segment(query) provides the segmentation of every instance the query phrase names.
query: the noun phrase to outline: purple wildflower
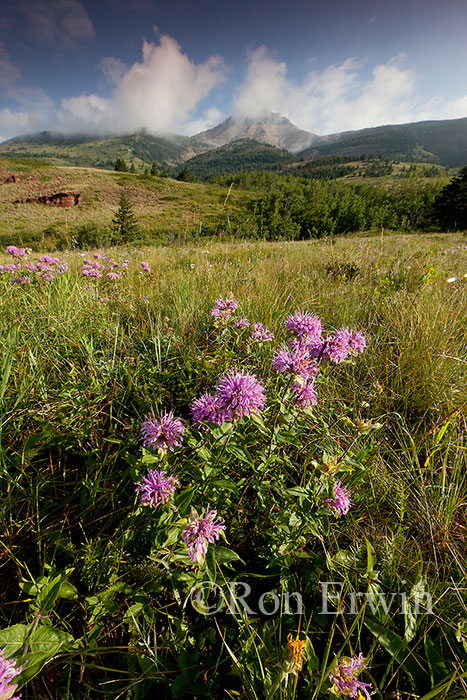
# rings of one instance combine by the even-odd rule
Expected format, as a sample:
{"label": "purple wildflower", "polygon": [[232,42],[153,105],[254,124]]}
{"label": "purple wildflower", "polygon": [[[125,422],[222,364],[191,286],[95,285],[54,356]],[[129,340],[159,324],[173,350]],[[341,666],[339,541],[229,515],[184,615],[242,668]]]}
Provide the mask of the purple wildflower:
{"label": "purple wildflower", "polygon": [[312,342],[320,339],[322,331],[322,324],[320,319],[318,316],[314,316],[306,312],[296,312],[295,314],[287,316],[286,323],[285,322],[287,333],[296,336],[306,343]]}
{"label": "purple wildflower", "polygon": [[317,370],[316,365],[311,361],[307,346],[297,341],[292,341],[290,346],[284,345],[275,353],[272,362],[272,366],[280,373],[287,373],[298,374],[305,378],[312,374],[316,374]]}
{"label": "purple wildflower", "polygon": [[165,476],[167,472],[165,471],[149,470],[146,477],[142,477],[142,483],[135,483],[136,488],[135,491],[141,491],[141,504],[155,507],[168,501],[179,484],[178,480],[173,476]]}
{"label": "purple wildflower", "polygon": [[249,320],[245,317],[238,317],[240,318],[236,318],[234,322],[234,326],[238,328],[246,328],[250,326],[250,324]]}
{"label": "purple wildflower", "polygon": [[332,666],[328,677],[335,689],[338,689],[343,697],[354,698],[362,698],[364,695],[367,700],[372,700],[367,689],[373,686],[368,683],[364,683],[358,680],[356,676],[367,666],[361,653],[357,657],[352,658],[348,657],[342,657],[340,661],[336,660]]}
{"label": "purple wildflower", "polygon": [[191,406],[191,410],[194,423],[207,422],[212,422],[219,426],[225,421],[229,419],[229,414],[221,409],[217,397],[207,392],[194,400]]}
{"label": "purple wildflower", "polygon": [[340,480],[336,480],[334,484],[334,501],[331,497],[326,499],[326,503],[331,512],[334,508],[336,514],[341,516],[346,515],[354,504],[350,497],[350,491],[344,486]]}
{"label": "purple wildflower", "polygon": [[17,247],[12,245],[6,247],[6,252],[14,257],[22,258],[23,257],[27,255],[27,253],[26,249]]}
{"label": "purple wildflower", "polygon": [[214,301],[214,306],[211,312],[211,316],[222,321],[227,321],[235,310],[238,308],[238,302],[230,296],[225,299],[220,298]]}
{"label": "purple wildflower", "polygon": [[41,274],[41,279],[44,281],[50,281],[54,280],[54,275],[52,272],[48,271]]}
{"label": "purple wildflower", "polygon": [[18,684],[12,682],[16,676],[20,674],[24,666],[16,666],[16,662],[17,661],[5,658],[4,653],[4,649],[0,653],[0,699],[21,700],[21,696],[17,695],[13,696]]}
{"label": "purple wildflower", "polygon": [[217,510],[209,510],[209,505],[206,510],[206,514],[204,518],[199,517],[197,512],[193,509],[190,516],[188,525],[185,531],[184,540],[188,548],[190,558],[193,563],[197,562],[201,565],[203,565],[209,543],[214,543],[214,540],[218,540],[222,530],[225,530],[225,524],[220,520],[216,522]]}
{"label": "purple wildflower", "polygon": [[348,357],[350,350],[350,342],[351,334],[349,330],[345,328],[343,328],[336,331],[335,335],[326,339],[323,349],[322,358],[324,360],[330,360],[335,363],[339,363]]}
{"label": "purple wildflower", "polygon": [[314,378],[307,377],[302,383],[296,381],[292,386],[292,390],[294,394],[294,402],[298,407],[305,408],[317,404],[317,399],[314,382]]}
{"label": "purple wildflower", "polygon": [[148,263],[144,261],[142,263],[141,261],[141,266],[145,272],[150,273],[151,273],[151,269]]}
{"label": "purple wildflower", "polygon": [[108,272],[107,274],[107,278],[110,280],[115,280],[120,278],[120,273],[116,272]]}
{"label": "purple wildflower", "polygon": [[361,332],[357,331],[353,331],[350,335],[349,342],[349,347],[353,350],[355,354],[361,353],[367,346],[366,338]]}
{"label": "purple wildflower", "polygon": [[13,284],[26,284],[31,282],[31,278],[27,277],[19,277],[11,279],[12,283]]}
{"label": "purple wildflower", "polygon": [[274,333],[270,331],[267,327],[260,323],[255,323],[252,330],[251,335],[252,338],[260,342],[266,342],[274,340]]}
{"label": "purple wildflower", "polygon": [[172,411],[168,412],[164,412],[158,420],[153,412],[150,416],[145,416],[145,420],[141,425],[141,430],[143,446],[155,450],[159,447],[164,453],[167,449],[172,450],[176,447],[181,445],[181,437],[185,432],[185,428],[179,418],[174,418]]}
{"label": "purple wildflower", "polygon": [[241,371],[237,371],[233,370],[220,376],[216,389],[216,396],[220,409],[233,420],[239,419],[244,415],[248,416],[263,409],[266,401],[265,391],[263,385],[258,381],[254,375]]}

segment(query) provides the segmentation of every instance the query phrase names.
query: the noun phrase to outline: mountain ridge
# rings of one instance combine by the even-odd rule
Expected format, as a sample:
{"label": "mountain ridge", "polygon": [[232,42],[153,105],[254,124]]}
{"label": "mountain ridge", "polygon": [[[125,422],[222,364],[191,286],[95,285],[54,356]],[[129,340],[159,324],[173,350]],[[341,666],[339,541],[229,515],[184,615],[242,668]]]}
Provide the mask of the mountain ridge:
{"label": "mountain ridge", "polygon": [[261,143],[265,143],[295,153],[307,148],[320,139],[317,135],[299,128],[292,123],[288,118],[273,112],[256,119],[244,117],[240,118],[229,117],[217,126],[194,135],[192,138],[216,147],[225,145],[234,141],[248,139]]}
{"label": "mountain ridge", "polygon": [[[16,137],[0,144],[0,156],[52,158],[65,164],[105,168],[113,168],[117,158],[123,158],[128,165],[133,165],[138,172],[142,172],[154,162],[173,173],[181,165],[200,155],[223,147],[232,143],[249,141],[257,156],[257,166],[271,162],[272,152],[258,150],[259,144],[287,151],[297,159],[310,160],[327,155],[370,155],[406,161],[428,162],[460,168],[467,163],[467,117],[451,120],[433,120],[375,127],[320,136],[300,129],[285,117],[272,113],[257,119],[235,119],[231,116],[215,127],[191,137],[173,134],[153,135],[143,132],[117,137],[100,138],[95,136],[75,134],[56,134],[52,132],[42,132]],[[213,172],[219,172],[225,153],[231,161],[233,153],[221,151],[218,158],[206,158],[195,161],[196,167],[202,165],[206,178],[205,164],[210,161],[216,166]],[[254,165],[254,154],[249,154],[243,144],[236,152],[236,159],[242,152],[249,170]],[[242,165],[236,161],[235,172]],[[283,158],[276,153],[278,161]]]}

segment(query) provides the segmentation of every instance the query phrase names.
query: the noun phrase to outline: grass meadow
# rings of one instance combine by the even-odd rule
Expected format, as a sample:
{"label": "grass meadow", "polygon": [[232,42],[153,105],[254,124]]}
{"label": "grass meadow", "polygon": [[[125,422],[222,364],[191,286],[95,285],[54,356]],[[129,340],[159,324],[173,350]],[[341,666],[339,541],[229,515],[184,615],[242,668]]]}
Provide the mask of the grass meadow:
{"label": "grass meadow", "polygon": [[[459,700],[467,697],[467,491],[466,468],[467,343],[467,239],[460,234],[396,235],[281,243],[203,241],[200,245],[53,253],[69,266],[48,281],[32,273],[30,283],[14,283],[16,272],[0,272],[0,438],[1,442],[0,579],[0,647],[23,668],[16,680],[24,700],[115,698],[138,700],[153,698],[331,699],[338,697],[383,700]],[[368,347],[338,363],[324,361],[315,380],[316,402],[305,408],[293,402],[294,378],[274,370],[274,354],[287,340],[285,319],[300,310],[320,317],[324,336],[344,327],[364,333]],[[234,369],[255,375],[265,389],[266,402],[259,410],[218,424],[193,425],[191,407],[196,398],[215,387],[219,377]],[[170,410],[186,429],[179,443],[166,451],[142,445],[140,425],[154,410],[154,418]],[[212,508],[226,527],[193,562],[187,549],[189,527]],[[135,487],[150,470],[174,476],[175,492],[164,502],[146,506]],[[211,315],[215,300],[232,297],[240,303],[235,315],[266,326],[275,339],[261,341],[229,319],[222,322]],[[102,278],[83,275],[83,259],[103,265]],[[353,501],[346,513],[336,510],[340,483]],[[247,606],[237,599],[234,582],[243,582]],[[113,268],[121,277],[107,278]]]}

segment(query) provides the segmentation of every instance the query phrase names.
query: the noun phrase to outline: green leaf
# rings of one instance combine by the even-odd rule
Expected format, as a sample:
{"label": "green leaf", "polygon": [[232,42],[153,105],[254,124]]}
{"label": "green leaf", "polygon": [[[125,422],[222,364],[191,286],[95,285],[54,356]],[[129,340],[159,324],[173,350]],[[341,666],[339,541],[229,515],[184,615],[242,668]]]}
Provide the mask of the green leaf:
{"label": "green leaf", "polygon": [[219,564],[223,564],[227,563],[231,561],[240,561],[244,563],[237,553],[230,549],[222,546],[215,546],[214,550],[216,562]]}
{"label": "green leaf", "polygon": [[77,599],[78,595],[77,589],[73,585],[66,581],[62,581],[59,590],[58,597],[68,599]]}
{"label": "green leaf", "polygon": [[188,508],[191,503],[194,493],[194,489],[190,488],[183,491],[177,494],[174,498],[174,503],[182,517],[183,517],[187,514]]}
{"label": "green leaf", "polygon": [[276,435],[276,443],[283,443],[290,444],[300,449],[303,445],[297,438],[293,433],[286,431],[279,431]]}
{"label": "green leaf", "polygon": [[78,644],[71,635],[62,631],[44,625],[37,627],[29,639],[29,647],[26,657],[27,661],[21,674],[21,686],[33,678],[44,666],[49,661],[58,654],[78,648]]}
{"label": "green leaf", "polygon": [[389,630],[370,618],[366,617],[364,623],[377,639],[383,647],[397,662],[407,673],[411,680],[414,691],[421,686],[424,674],[422,665],[415,659],[415,655],[409,649],[406,642],[393,632]]}
{"label": "green leaf", "polygon": [[4,649],[6,657],[9,657],[21,648],[25,642],[29,631],[29,627],[23,624],[16,624],[14,626],[0,630],[0,648]]}
{"label": "green leaf", "polygon": [[436,649],[430,637],[427,634],[424,639],[424,644],[427,660],[428,660],[430,676],[432,688],[441,681],[448,675],[448,671],[441,656]]}
{"label": "green leaf", "polygon": [[314,650],[311,640],[307,636],[305,643],[306,659],[307,667],[308,671],[311,675],[319,669],[319,660]]}
{"label": "green leaf", "polygon": [[43,614],[52,610],[58,597],[59,597],[60,588],[63,582],[62,576],[58,575],[48,583],[42,587],[38,596],[37,597],[37,606]]}
{"label": "green leaf", "polygon": [[210,482],[212,486],[221,488],[225,490],[238,491],[237,487],[233,481],[229,479],[225,479],[219,478],[220,479],[215,479]]}
{"label": "green leaf", "polygon": [[288,495],[300,497],[307,497],[311,494],[305,489],[301,487],[293,487],[288,489],[287,488],[286,492]]}
{"label": "green leaf", "polygon": [[229,444],[226,449],[226,453],[227,452],[241,461],[253,466],[253,462],[251,457],[246,449],[236,445]]}

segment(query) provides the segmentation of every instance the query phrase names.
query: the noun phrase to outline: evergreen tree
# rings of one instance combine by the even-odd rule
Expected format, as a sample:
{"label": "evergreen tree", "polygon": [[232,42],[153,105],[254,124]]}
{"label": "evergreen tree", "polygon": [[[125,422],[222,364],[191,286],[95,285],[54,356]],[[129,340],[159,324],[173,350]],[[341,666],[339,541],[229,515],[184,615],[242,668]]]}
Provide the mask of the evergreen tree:
{"label": "evergreen tree", "polygon": [[128,168],[124,160],[123,159],[118,157],[116,160],[114,170],[120,172],[128,172]]}
{"label": "evergreen tree", "polygon": [[460,170],[460,171],[442,191],[436,198],[433,205],[434,218],[443,229],[467,230],[467,165]]}
{"label": "evergreen tree", "polygon": [[122,192],[119,204],[119,208],[112,221],[111,228],[112,232],[115,244],[131,242],[138,236],[139,232],[135,214],[134,213],[131,205],[124,192]]}
{"label": "evergreen tree", "polygon": [[152,164],[151,168],[150,173],[152,176],[157,176],[158,174],[158,170],[157,163],[154,161]]}
{"label": "evergreen tree", "polygon": [[192,182],[194,179],[189,170],[187,166],[184,166],[180,171],[176,177],[176,180],[181,181],[188,182]]}
{"label": "evergreen tree", "polygon": [[136,169],[134,163],[132,163],[129,170],[130,173],[136,173]]}

